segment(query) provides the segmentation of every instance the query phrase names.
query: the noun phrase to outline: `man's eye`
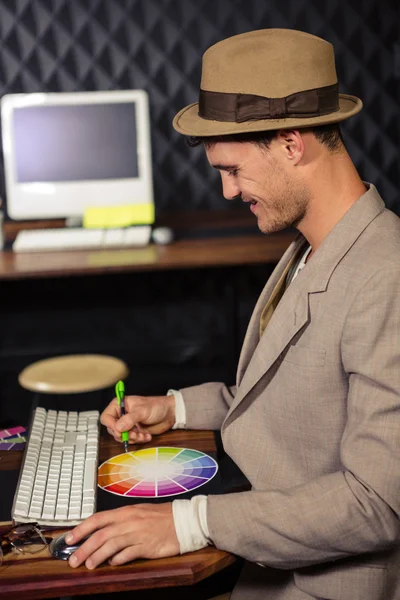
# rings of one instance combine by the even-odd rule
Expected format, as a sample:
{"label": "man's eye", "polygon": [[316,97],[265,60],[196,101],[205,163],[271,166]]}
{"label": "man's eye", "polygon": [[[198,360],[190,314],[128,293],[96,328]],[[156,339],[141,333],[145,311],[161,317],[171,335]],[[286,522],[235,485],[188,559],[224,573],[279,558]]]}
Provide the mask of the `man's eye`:
{"label": "man's eye", "polygon": [[233,169],[233,170],[228,171],[228,175],[232,176],[236,176],[238,174],[238,170],[237,169]]}

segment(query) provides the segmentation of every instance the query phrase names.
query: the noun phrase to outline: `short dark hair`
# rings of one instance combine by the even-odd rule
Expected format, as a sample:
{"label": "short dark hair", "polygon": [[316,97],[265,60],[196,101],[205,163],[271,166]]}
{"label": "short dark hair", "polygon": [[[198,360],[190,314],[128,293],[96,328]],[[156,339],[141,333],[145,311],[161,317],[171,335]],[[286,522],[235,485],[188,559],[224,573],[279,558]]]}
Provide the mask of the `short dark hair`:
{"label": "short dark hair", "polygon": [[341,129],[339,123],[329,124],[330,125],[316,126],[310,129],[310,130],[318,140],[322,144],[326,146],[330,151],[334,152],[339,150],[344,145],[344,141]]}
{"label": "short dark hair", "polygon": [[[195,136],[189,137],[188,142],[191,147],[195,147],[203,143],[207,146],[219,142],[228,141],[232,141],[240,143],[249,142],[254,143],[264,148],[268,148],[271,142],[275,138],[277,131],[272,129],[272,131],[250,132],[235,134],[212,136]],[[338,123],[312,127],[303,130],[312,132],[321,144],[326,146],[332,152],[338,151],[344,144],[342,133]]]}

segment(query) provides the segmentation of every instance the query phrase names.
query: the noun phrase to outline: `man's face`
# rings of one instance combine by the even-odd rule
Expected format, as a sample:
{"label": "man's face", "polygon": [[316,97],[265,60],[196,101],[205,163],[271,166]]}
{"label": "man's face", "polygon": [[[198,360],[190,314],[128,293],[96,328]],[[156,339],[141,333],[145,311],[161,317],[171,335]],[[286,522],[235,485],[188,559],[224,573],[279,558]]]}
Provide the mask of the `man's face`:
{"label": "man's face", "polygon": [[300,178],[294,175],[294,171],[287,159],[284,147],[274,139],[268,149],[262,147],[254,143],[247,142],[241,143],[229,141],[216,143],[205,147],[206,153],[209,163],[220,171],[223,188],[223,194],[226,199],[232,199],[238,196],[249,205],[250,209],[257,218],[259,229],[264,233],[270,233],[282,230],[290,226],[297,226],[302,220],[306,214],[309,198],[308,190]]}

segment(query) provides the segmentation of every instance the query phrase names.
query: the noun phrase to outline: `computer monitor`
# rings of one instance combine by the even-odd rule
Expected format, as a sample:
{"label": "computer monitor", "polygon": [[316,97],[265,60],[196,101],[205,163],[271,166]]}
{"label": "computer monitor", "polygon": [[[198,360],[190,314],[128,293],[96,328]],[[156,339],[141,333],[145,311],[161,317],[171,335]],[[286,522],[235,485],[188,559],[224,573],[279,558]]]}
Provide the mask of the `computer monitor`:
{"label": "computer monitor", "polygon": [[6,192],[7,212],[12,219],[83,218],[85,209],[91,207],[105,207],[138,204],[153,204],[153,192],[148,95],[144,90],[87,92],[10,94],[1,97],[1,116]]}

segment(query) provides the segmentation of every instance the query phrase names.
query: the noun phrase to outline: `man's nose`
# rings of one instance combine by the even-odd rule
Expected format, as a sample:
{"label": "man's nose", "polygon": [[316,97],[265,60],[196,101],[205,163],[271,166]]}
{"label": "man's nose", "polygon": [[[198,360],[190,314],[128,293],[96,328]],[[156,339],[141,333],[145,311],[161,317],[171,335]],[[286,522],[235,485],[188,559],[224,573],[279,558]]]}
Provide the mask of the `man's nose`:
{"label": "man's nose", "polygon": [[222,176],[222,188],[224,198],[228,200],[232,200],[238,197],[240,197],[241,193],[239,187],[235,181],[235,179],[224,173]]}

